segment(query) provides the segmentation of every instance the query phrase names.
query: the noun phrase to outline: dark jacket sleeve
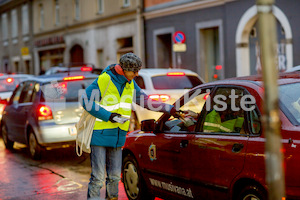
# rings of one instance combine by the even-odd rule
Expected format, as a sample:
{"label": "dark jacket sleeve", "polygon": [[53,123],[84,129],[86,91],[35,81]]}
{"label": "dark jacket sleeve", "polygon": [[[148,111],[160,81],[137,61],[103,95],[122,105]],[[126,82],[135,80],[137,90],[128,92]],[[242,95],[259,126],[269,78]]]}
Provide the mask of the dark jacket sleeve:
{"label": "dark jacket sleeve", "polygon": [[95,117],[107,122],[108,121],[111,114],[112,113],[108,111],[97,104],[94,102],[96,101],[100,102],[101,100],[101,93],[98,84],[98,77],[91,85],[86,88],[86,93],[81,96],[80,102],[84,109],[88,112]]}
{"label": "dark jacket sleeve", "polygon": [[175,106],[172,105],[163,103],[152,99],[148,98],[148,94],[147,96],[142,89],[141,89],[137,84],[133,79],[134,83],[135,91],[135,95],[134,102],[138,105],[143,107],[149,110],[161,112],[165,112],[170,114],[170,110]]}

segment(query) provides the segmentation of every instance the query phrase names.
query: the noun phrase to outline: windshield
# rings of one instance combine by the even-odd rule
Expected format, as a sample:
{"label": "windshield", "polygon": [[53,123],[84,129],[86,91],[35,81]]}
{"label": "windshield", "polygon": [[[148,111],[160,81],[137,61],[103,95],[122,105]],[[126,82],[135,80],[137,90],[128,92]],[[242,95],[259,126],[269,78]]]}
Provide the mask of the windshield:
{"label": "windshield", "polygon": [[8,78],[0,79],[0,92],[10,92],[14,90],[18,84],[28,78],[22,77],[16,77],[18,78],[10,77],[6,77]]}
{"label": "windshield", "polygon": [[93,79],[89,79],[73,81],[58,81],[49,83],[42,86],[42,95],[41,100],[42,102],[49,101],[53,101],[57,100],[57,102],[63,101],[70,102],[78,102],[78,97],[80,88],[81,89],[85,89],[94,81],[94,77]]}
{"label": "windshield", "polygon": [[164,75],[162,76],[158,76],[152,77],[152,81],[154,89],[160,90],[171,89],[190,89],[202,83],[198,77],[196,76],[170,76]]}
{"label": "windshield", "polygon": [[294,84],[281,85],[279,88],[279,96],[283,111],[292,123],[293,122],[297,124],[295,125],[300,125],[300,94],[299,90],[300,86],[300,83],[292,83]]}

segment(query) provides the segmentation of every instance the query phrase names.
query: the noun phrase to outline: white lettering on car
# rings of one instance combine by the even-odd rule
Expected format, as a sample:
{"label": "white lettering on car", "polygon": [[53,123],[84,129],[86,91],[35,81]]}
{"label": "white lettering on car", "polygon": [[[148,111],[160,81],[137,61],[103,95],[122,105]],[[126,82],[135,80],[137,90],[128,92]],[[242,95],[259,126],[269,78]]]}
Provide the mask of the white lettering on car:
{"label": "white lettering on car", "polygon": [[192,198],[194,198],[192,192],[191,188],[186,189],[182,187],[177,186],[172,184],[172,182],[168,183],[151,178],[149,178],[151,185],[152,185],[159,188],[175,193]]}

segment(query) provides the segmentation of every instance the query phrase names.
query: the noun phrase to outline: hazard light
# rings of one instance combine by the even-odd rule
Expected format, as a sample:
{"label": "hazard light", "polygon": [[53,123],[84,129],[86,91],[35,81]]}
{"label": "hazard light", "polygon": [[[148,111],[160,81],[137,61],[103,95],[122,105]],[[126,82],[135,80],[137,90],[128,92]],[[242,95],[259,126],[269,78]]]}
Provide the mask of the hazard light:
{"label": "hazard light", "polygon": [[170,96],[165,94],[151,94],[153,95],[149,95],[148,98],[158,101],[166,102],[167,101],[170,99]]}
{"label": "hazard light", "polygon": [[66,77],[62,80],[66,81],[79,80],[85,79],[84,78],[84,76],[74,76],[70,77]]}
{"label": "hazard light", "polygon": [[169,72],[168,71],[167,76],[185,76],[185,73],[183,72]]}

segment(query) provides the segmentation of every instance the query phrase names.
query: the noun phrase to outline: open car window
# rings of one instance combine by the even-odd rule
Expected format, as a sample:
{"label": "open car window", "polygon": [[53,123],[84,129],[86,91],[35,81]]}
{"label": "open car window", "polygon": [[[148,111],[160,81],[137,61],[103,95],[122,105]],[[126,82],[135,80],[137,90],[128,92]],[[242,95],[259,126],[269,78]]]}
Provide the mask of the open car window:
{"label": "open car window", "polygon": [[[211,89],[203,90],[198,89],[200,90],[195,90],[194,92],[189,94],[189,93],[186,94],[177,103],[178,105],[180,101],[180,105],[179,105],[181,113],[179,118],[175,118],[171,116],[170,118],[165,121],[163,125],[166,132],[171,132],[173,133],[185,131],[183,132],[194,132],[197,125],[200,114],[204,108],[205,103],[209,96]],[[175,105],[176,107],[176,102]]]}

